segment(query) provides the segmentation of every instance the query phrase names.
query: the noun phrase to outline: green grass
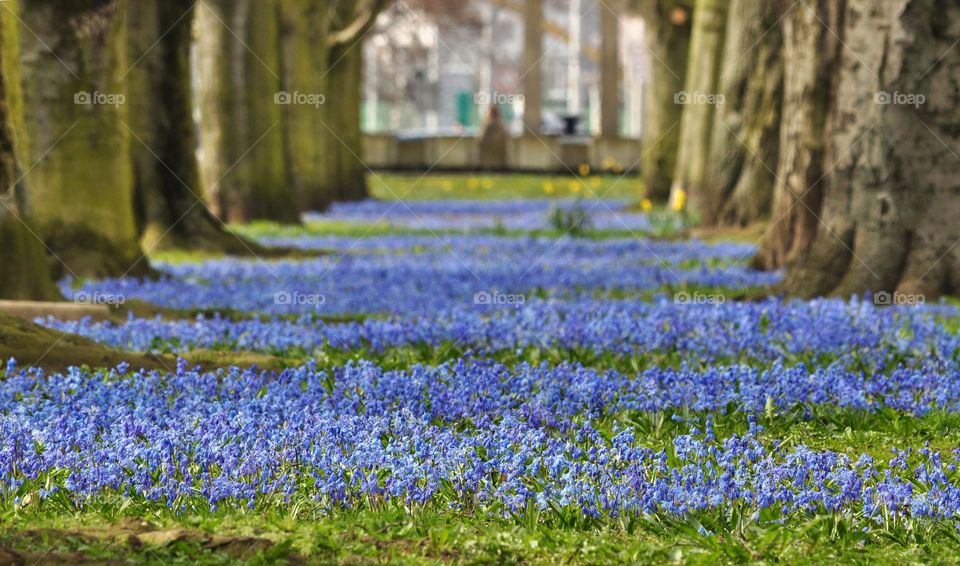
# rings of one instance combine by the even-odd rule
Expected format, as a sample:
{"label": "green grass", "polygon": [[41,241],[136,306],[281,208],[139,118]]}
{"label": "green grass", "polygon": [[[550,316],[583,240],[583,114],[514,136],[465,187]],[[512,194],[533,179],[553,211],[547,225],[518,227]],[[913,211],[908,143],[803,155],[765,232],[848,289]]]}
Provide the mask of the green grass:
{"label": "green grass", "polygon": [[634,201],[641,200],[643,193],[642,185],[638,177],[613,174],[595,174],[591,172],[584,176],[539,175],[467,174],[428,174],[375,173],[367,176],[372,197],[384,200],[496,200],[562,198],[598,198]]}
{"label": "green grass", "polygon": [[[391,507],[377,511],[346,511],[325,516],[279,510],[264,514],[173,515],[158,513],[146,528],[121,516],[113,520],[83,515],[52,518],[23,515],[12,519],[12,524],[25,528],[17,535],[7,531],[0,535],[0,544],[22,552],[35,562],[62,563],[76,560],[77,555],[101,561],[109,559],[158,564],[223,564],[244,561],[250,563],[385,564],[662,564],[668,562],[698,564],[741,564],[748,561],[794,564],[801,563],[869,562],[885,564],[958,563],[955,544],[942,529],[902,535],[921,539],[923,544],[898,545],[878,535],[845,532],[840,518],[825,516],[799,528],[752,528],[706,537],[698,534],[696,522],[678,522],[649,517],[623,525],[560,529],[549,526],[531,526],[508,521]],[[164,544],[133,542],[132,536],[149,540],[155,536],[134,534],[145,529],[150,531],[182,529],[181,539]],[[210,540],[217,532],[229,542],[213,549]]]}
{"label": "green grass", "polygon": [[[114,561],[147,564],[317,563],[322,564],[660,564],[668,562],[699,564],[783,563],[788,564],[862,563],[891,564],[960,563],[960,544],[954,524],[947,522],[903,523],[862,533],[847,517],[829,514],[792,518],[783,525],[745,522],[742,510],[733,508],[682,518],[657,516],[597,520],[530,510],[508,519],[445,509],[439,504],[422,508],[380,503],[326,512],[306,496],[258,501],[253,510],[229,505],[210,512],[201,501],[186,502],[185,511],[175,512],[162,503],[105,494],[79,504],[64,496],[22,500],[19,505],[0,505],[0,565],[12,561],[11,551],[28,564],[104,563]],[[891,449],[926,446],[947,454],[960,444],[960,416],[936,412],[918,419],[889,409],[874,414],[817,407],[798,407],[791,410],[769,410],[761,418],[764,442],[782,441],[787,448],[805,445],[813,449],[889,458]],[[573,177],[466,175],[431,175],[419,181],[416,175],[383,174],[370,178],[373,195],[385,199],[476,199],[590,197]],[[674,351],[628,356],[529,347],[491,355],[502,363],[573,361],[601,369],[637,371],[651,366],[679,366],[680,358]],[[340,365],[351,360],[370,359],[388,368],[405,368],[415,363],[442,363],[465,355],[465,349],[449,344],[436,347],[406,347],[379,353],[363,351],[318,353],[320,366]],[[249,237],[290,237],[307,235],[372,236],[401,233],[433,234],[429,231],[401,230],[386,223],[368,224],[322,221],[296,228],[260,223],[235,228]],[[625,413],[598,417],[592,422],[599,430],[629,423],[647,446],[665,449],[676,435],[687,432],[688,424],[675,421],[672,413]],[[216,365],[238,363],[280,368],[306,360],[310,352],[270,352],[263,355],[228,351],[197,351],[188,356],[192,362]],[[733,407],[711,414],[677,411],[686,421],[702,421],[709,416],[718,435],[741,434],[748,428],[747,417]],[[607,198],[635,199],[641,193],[635,178],[600,177],[595,194],[612,188]],[[206,312],[164,310],[133,302],[128,308],[140,316],[191,318]],[[202,261],[214,256],[166,251],[153,257],[172,263]],[[647,300],[651,292],[622,291],[610,295]],[[738,233],[705,234],[707,240],[737,239]],[[623,233],[589,232],[586,237],[624,237]],[[755,227],[743,234],[744,240],[757,238]],[[556,236],[557,231],[544,230],[537,235]],[[596,183],[590,175],[583,180],[589,187]],[[549,194],[542,189],[548,181],[554,188]],[[259,315],[252,313],[229,313],[238,317]],[[521,234],[492,230],[507,237]],[[701,526],[716,534],[700,534]]]}
{"label": "green grass", "polygon": [[[737,508],[680,519],[659,515],[597,520],[527,512],[506,518],[388,503],[325,512],[307,498],[261,501],[254,510],[226,506],[212,513],[200,502],[177,514],[161,504],[103,494],[79,507],[62,497],[10,508],[0,513],[0,548],[12,549],[31,561],[123,560],[138,563],[196,563],[201,564],[303,562],[329,564],[546,564],[569,563],[602,564],[683,562],[697,564],[739,564],[747,561],[797,563],[858,562],[957,563],[960,549],[954,526],[948,522],[907,522],[866,532],[852,528],[846,516],[825,514],[760,526],[744,518]],[[815,449],[888,457],[891,448],[922,447],[930,439],[932,449],[949,450],[960,442],[960,416],[937,413],[917,419],[892,411],[869,414],[823,409],[805,417],[798,413],[768,414],[761,418],[763,441],[782,440],[788,448],[802,443]],[[600,430],[616,422],[631,423],[652,447],[664,447],[686,428],[666,414],[625,414],[594,421]],[[714,427],[719,436],[744,432],[748,425],[745,414],[713,415]],[[688,421],[705,417],[682,413]],[[714,535],[699,534],[701,525]]]}

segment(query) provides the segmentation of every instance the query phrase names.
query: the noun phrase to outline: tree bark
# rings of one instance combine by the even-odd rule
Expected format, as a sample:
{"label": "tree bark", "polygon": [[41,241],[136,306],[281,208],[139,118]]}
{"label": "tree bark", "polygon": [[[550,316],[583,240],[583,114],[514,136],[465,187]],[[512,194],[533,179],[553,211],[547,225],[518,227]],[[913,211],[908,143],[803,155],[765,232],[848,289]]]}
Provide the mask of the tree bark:
{"label": "tree bark", "polygon": [[[960,39],[960,6],[950,0],[896,0],[879,5],[868,0],[847,0],[838,31],[845,45],[836,65],[837,79],[831,93],[832,113],[827,123],[829,143],[824,174],[822,206],[815,209],[821,221],[807,253],[790,267],[782,288],[790,293],[802,296],[896,291],[932,299],[942,294],[956,293],[960,284],[960,225],[955,221],[960,215],[960,129],[960,52],[953,48]],[[830,6],[819,6],[821,19],[831,22]]]}
{"label": "tree bark", "polygon": [[[828,166],[824,163],[829,134],[827,125],[830,103],[836,77],[836,65],[843,45],[832,31],[842,24],[841,6],[828,0],[818,0],[814,3],[801,3],[789,10],[782,20],[784,72],[784,88],[777,174],[774,188],[770,227],[755,262],[760,268],[777,269],[795,261],[809,249],[817,230],[819,211],[822,203],[824,175]],[[788,10],[786,2],[780,5]],[[817,18],[824,18],[825,25]]]}
{"label": "tree bark", "polygon": [[687,194],[690,209],[696,213],[703,213],[707,163],[712,135],[713,118],[715,106],[722,101],[717,96],[717,88],[726,21],[727,0],[697,0],[693,17],[693,27],[684,93],[679,94],[676,102],[683,105],[676,171],[674,175],[672,191],[684,190]]}
{"label": "tree bark", "polygon": [[200,36],[211,34],[198,43],[201,76],[202,121],[201,130],[205,181],[211,183],[221,217],[233,222],[256,220],[271,220],[286,223],[298,223],[300,219],[286,153],[283,132],[284,106],[276,96],[282,92],[279,25],[280,7],[278,0],[212,0],[202,3],[202,8],[210,11],[202,17]]}
{"label": "tree bark", "polygon": [[367,175],[369,169],[363,160],[361,121],[362,82],[364,65],[363,41],[376,22],[376,17],[389,6],[392,0],[346,0],[332,5],[328,14],[329,33],[327,44],[330,52],[323,71],[330,90],[322,117],[321,140],[322,153],[326,157],[322,163],[324,185],[321,190],[339,201],[356,201],[368,198]]}
{"label": "tree bark", "polygon": [[619,137],[620,115],[621,83],[619,12],[623,10],[620,0],[607,0],[599,6],[601,23],[601,68],[600,121],[600,137],[612,139]]}
{"label": "tree bark", "polygon": [[[322,160],[329,158],[322,151],[322,138],[328,134],[322,122],[329,89],[325,74],[329,49],[327,45],[327,3],[310,0],[282,0],[281,42],[282,48],[282,74],[284,91],[307,102],[314,99],[318,104],[289,104],[284,107],[283,132],[289,161],[291,178],[302,210],[325,211],[336,195],[324,189]],[[304,100],[302,96],[311,96],[310,100]]]}
{"label": "tree bark", "polygon": [[38,232],[59,260],[56,275],[68,273],[95,277],[149,274],[150,268],[139,245],[133,205],[133,179],[130,159],[125,85],[121,77],[127,67],[126,34],[127,4],[122,0],[91,0],[80,3],[66,0],[31,0],[22,6],[22,19],[33,33],[20,35],[26,99],[25,110],[29,141],[28,160],[36,164],[28,176],[27,213],[37,222]]}
{"label": "tree bark", "polygon": [[543,87],[542,72],[543,46],[543,0],[525,0],[524,23],[524,47],[522,59],[522,72],[521,79],[523,83],[524,105],[524,130],[539,136],[541,128]]}
{"label": "tree bark", "polygon": [[18,6],[16,1],[6,3],[5,9],[0,9],[0,252],[2,256],[0,263],[0,299],[55,300],[60,296],[49,270],[43,244],[22,212],[23,183],[22,168],[18,157],[22,149],[22,138],[25,132],[22,117],[23,96],[20,86],[18,31],[19,23],[16,18]]}
{"label": "tree bark", "polygon": [[148,250],[183,248],[242,255],[254,254],[259,246],[228,232],[222,222],[211,214],[204,202],[196,153],[196,138],[193,120],[190,55],[195,5],[194,0],[141,0],[129,17],[130,58],[135,62],[127,75],[130,90],[131,128],[134,139],[131,144],[143,246]]}
{"label": "tree bark", "polygon": [[773,193],[778,156],[783,81],[782,36],[778,24],[782,12],[777,2],[757,2],[753,0],[731,0],[718,91],[725,101],[716,106],[701,212],[703,224],[745,226],[768,214]]}
{"label": "tree bark", "polygon": [[[369,195],[366,178],[368,169],[363,160],[361,124],[362,77],[364,61],[362,39],[369,28],[365,27],[349,37],[345,36],[330,48],[325,78],[330,86],[330,92],[324,108],[324,115],[320,133],[326,158],[323,164],[325,186],[322,192],[333,195],[336,201],[354,201],[366,199]],[[333,34],[344,31],[357,18],[357,10],[362,2],[347,1],[336,4],[332,26]]]}
{"label": "tree bark", "polygon": [[688,62],[688,52],[692,28],[692,3],[678,0],[644,0],[638,6],[645,23],[647,48],[649,54],[650,78],[644,97],[645,101],[642,141],[642,168],[646,197],[658,201],[666,201],[669,197],[675,171],[680,135],[680,128],[683,106],[676,104],[675,95],[683,90]]}

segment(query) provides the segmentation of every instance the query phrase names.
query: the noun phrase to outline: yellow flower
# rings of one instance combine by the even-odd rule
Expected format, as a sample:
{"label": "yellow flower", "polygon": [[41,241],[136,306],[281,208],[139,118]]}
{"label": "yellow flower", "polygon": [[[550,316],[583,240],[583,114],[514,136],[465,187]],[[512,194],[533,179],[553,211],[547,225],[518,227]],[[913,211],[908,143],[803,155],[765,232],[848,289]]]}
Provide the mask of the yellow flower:
{"label": "yellow flower", "polygon": [[488,179],[485,179],[482,184],[484,189],[488,190],[493,188],[493,184],[492,180]]}
{"label": "yellow flower", "polygon": [[648,198],[644,198],[641,202],[641,207],[643,211],[648,212],[652,210],[653,206],[652,202]]}
{"label": "yellow flower", "polygon": [[581,189],[581,183],[577,181],[573,180],[571,180],[568,184],[568,188],[571,193],[579,193]]}
{"label": "yellow flower", "polygon": [[552,194],[555,190],[555,188],[552,182],[548,181],[544,183],[543,189],[544,193],[548,194]]}
{"label": "yellow flower", "polygon": [[674,192],[671,204],[672,209],[676,212],[681,212],[685,209],[686,203],[686,192],[681,188],[677,188]]}
{"label": "yellow flower", "polygon": [[586,176],[590,174],[590,167],[588,164],[584,163],[579,166],[579,172],[580,176]]}
{"label": "yellow flower", "polygon": [[442,184],[442,190],[446,192],[451,192],[453,189],[453,183],[449,180],[444,180]]}
{"label": "yellow flower", "polygon": [[475,178],[471,178],[468,183],[468,187],[473,190],[476,190],[480,185],[479,181]]}
{"label": "yellow flower", "polygon": [[602,183],[602,178],[599,176],[594,176],[591,180],[591,186],[595,189],[597,189],[601,187]]}

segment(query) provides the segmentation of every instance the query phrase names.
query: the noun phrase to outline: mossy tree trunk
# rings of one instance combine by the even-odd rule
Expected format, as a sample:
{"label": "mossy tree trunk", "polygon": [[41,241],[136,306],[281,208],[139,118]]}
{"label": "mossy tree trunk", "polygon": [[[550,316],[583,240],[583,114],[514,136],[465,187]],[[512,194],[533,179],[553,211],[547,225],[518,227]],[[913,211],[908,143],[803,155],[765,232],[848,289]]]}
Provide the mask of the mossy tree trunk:
{"label": "mossy tree trunk", "polygon": [[220,214],[229,221],[270,220],[286,223],[298,223],[300,215],[290,174],[283,131],[284,105],[278,103],[277,95],[282,91],[281,77],[280,0],[210,0],[200,8],[211,11],[202,18],[198,47],[201,72],[202,125],[201,142],[204,158],[204,180],[212,185]]}
{"label": "mossy tree trunk", "polygon": [[960,129],[960,52],[954,48],[960,39],[960,6],[950,0],[895,0],[879,4],[870,0],[846,0],[840,21],[831,18],[837,3],[818,7],[820,20],[837,22],[844,47],[834,69],[838,78],[829,92],[831,109],[825,130],[829,133],[822,203],[815,211],[820,218],[817,231],[805,255],[789,267],[783,290],[802,296],[829,294],[844,296],[867,291],[921,294],[928,300],[960,291],[960,183]]}
{"label": "mossy tree trunk", "polygon": [[683,106],[676,104],[675,95],[683,90],[688,61],[688,52],[692,28],[692,0],[641,0],[637,7],[645,23],[647,48],[649,54],[650,78],[645,94],[642,146],[642,168],[646,197],[658,201],[666,201],[669,197],[675,169],[680,135],[680,125]]}
{"label": "mossy tree trunk", "polygon": [[366,180],[368,169],[363,160],[361,124],[362,82],[363,74],[363,40],[375,22],[376,15],[385,8],[386,2],[366,2],[362,0],[349,0],[331,5],[332,11],[328,13],[329,31],[327,44],[328,54],[324,72],[328,90],[321,130],[323,153],[323,193],[330,195],[337,201],[352,201],[366,199],[368,195]]}
{"label": "mossy tree trunk", "polygon": [[17,2],[11,0],[0,11],[0,299],[55,300],[59,295],[50,273],[44,246],[23,212],[23,190],[22,167],[19,159],[24,131],[22,116],[22,91],[20,87]]}
{"label": "mossy tree trunk", "polygon": [[725,101],[716,106],[707,170],[700,210],[702,223],[710,225],[732,225],[743,226],[759,220],[768,214],[772,199],[778,156],[783,80],[782,36],[778,23],[783,11],[777,2],[757,2],[753,0],[731,0],[727,19],[726,36],[718,88]]}
{"label": "mossy tree trunk", "polygon": [[130,58],[135,62],[127,75],[130,92],[131,123],[134,139],[131,143],[143,245],[147,250],[185,248],[244,255],[254,253],[258,246],[228,232],[222,222],[213,216],[205,204],[196,154],[196,138],[193,117],[190,54],[195,8],[194,0],[141,0],[129,17]]}
{"label": "mossy tree trunk", "polygon": [[22,20],[34,33],[20,35],[25,92],[25,116],[30,144],[26,159],[36,164],[28,175],[27,212],[37,224],[38,232],[58,259],[57,274],[71,273],[81,276],[119,276],[151,273],[140,246],[133,205],[134,187],[129,151],[130,137],[127,127],[127,91],[122,77],[129,65],[126,46],[127,3],[123,0],[32,0],[22,5]]}
{"label": "mossy tree trunk", "polygon": [[723,50],[727,8],[727,0],[697,0],[694,9],[692,34],[684,92],[677,97],[677,102],[683,105],[677,162],[672,185],[673,192],[683,191],[687,192],[690,209],[700,214],[705,204],[705,185],[707,178],[707,164],[712,136],[713,119],[715,107],[721,100],[718,96],[717,89]]}
{"label": "mossy tree trunk", "polygon": [[366,199],[368,195],[366,180],[368,169],[363,159],[361,116],[363,53],[362,44],[337,46],[331,50],[331,67],[327,79],[335,95],[327,99],[327,126],[322,133],[327,135],[326,145],[332,166],[332,186],[336,201],[354,201]]}
{"label": "mossy tree trunk", "polygon": [[329,50],[327,45],[328,3],[311,0],[281,0],[281,33],[283,90],[296,99],[284,107],[283,131],[290,168],[290,175],[301,209],[319,211],[326,209],[336,196],[324,189],[322,161],[331,158],[322,152],[323,140],[328,134],[323,125],[325,114],[323,106],[337,89],[329,89],[326,73]]}

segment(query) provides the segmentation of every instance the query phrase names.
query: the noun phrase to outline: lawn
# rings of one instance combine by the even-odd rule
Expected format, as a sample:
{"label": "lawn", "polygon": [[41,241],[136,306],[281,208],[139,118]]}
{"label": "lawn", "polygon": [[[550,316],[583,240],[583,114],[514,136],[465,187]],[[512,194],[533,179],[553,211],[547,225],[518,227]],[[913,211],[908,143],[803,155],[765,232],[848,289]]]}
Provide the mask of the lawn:
{"label": "lawn", "polygon": [[[665,210],[635,211],[630,190],[601,178],[613,192],[603,201],[562,192],[566,179],[429,176],[413,187],[418,202],[381,201],[339,206],[297,228],[262,225],[234,227],[265,242],[326,253],[266,261],[165,253],[152,259],[167,276],[159,280],[63,281],[63,291],[123,295],[127,306],[110,322],[41,321],[118,349],[159,353],[170,367],[149,373],[133,367],[83,368],[52,374],[10,363],[0,372],[0,564],[18,557],[28,563],[385,563],[544,564],[697,563],[959,563],[960,337],[955,303],[879,307],[868,297],[803,301],[772,298],[741,301],[776,282],[779,275],[751,270],[752,238],[686,239],[685,219]],[[384,176],[397,194],[416,183],[416,177]],[[557,223],[557,210],[574,212],[586,222]],[[544,182],[554,183],[556,194],[542,195]]]}

